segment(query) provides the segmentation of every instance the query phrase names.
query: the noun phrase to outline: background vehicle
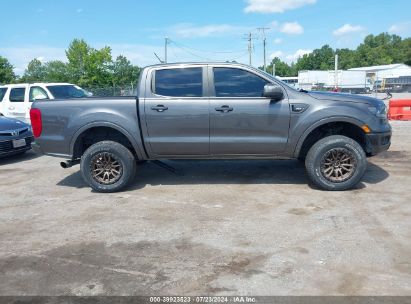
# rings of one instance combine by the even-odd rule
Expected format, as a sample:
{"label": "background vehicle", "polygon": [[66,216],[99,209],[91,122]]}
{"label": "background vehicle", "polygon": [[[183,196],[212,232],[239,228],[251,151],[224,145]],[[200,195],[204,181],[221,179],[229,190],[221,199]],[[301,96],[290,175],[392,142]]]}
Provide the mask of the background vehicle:
{"label": "background vehicle", "polygon": [[[336,81],[335,74],[335,70],[323,71],[309,70],[311,71],[300,71],[298,74],[298,84],[299,88],[306,90],[325,90],[329,91],[335,88]],[[340,91],[350,93],[368,93],[372,91],[372,84],[366,76],[366,72],[362,71],[357,71],[337,70],[337,85]]]}
{"label": "background vehicle", "polygon": [[19,119],[26,122],[30,122],[29,115],[29,111],[34,100],[60,99],[63,98],[82,98],[90,96],[88,92],[75,85],[67,83],[37,83],[29,84],[11,84],[0,86],[0,112],[5,116]]}
{"label": "background vehicle", "polygon": [[33,135],[31,131],[31,127],[27,124],[18,120],[12,118],[8,118],[0,115],[0,158],[6,156],[17,154],[21,154],[31,149],[31,143],[33,140]]}
{"label": "background vehicle", "polygon": [[290,86],[296,88],[294,89],[299,89],[298,81],[298,77],[285,77],[277,76],[277,78],[278,78],[282,81]]}
{"label": "background vehicle", "polygon": [[366,155],[371,156],[390,147],[391,128],[387,121],[385,104],[380,100],[370,97],[333,93],[298,91],[263,71],[244,65],[233,63],[159,64],[144,68],[139,78],[137,98],[92,98],[85,100],[67,99],[54,102],[35,101],[30,113],[34,135],[37,139],[32,148],[49,155],[70,158],[61,165],[66,168],[80,162],[83,178],[93,189],[103,192],[110,192],[122,189],[133,179],[136,168],[136,160],[185,159],[297,158],[304,161],[310,178],[320,188],[330,190],[343,190],[351,188],[361,180],[367,165]]}

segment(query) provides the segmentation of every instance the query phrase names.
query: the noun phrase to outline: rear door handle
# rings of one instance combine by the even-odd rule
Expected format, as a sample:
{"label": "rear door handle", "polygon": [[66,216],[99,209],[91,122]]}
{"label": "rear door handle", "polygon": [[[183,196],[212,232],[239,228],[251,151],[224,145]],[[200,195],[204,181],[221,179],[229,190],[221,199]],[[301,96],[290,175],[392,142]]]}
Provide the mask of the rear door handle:
{"label": "rear door handle", "polygon": [[225,113],[232,111],[233,111],[233,108],[228,106],[229,105],[224,105],[220,107],[216,107],[215,110],[218,111]]}
{"label": "rear door handle", "polygon": [[164,112],[162,111],[168,110],[168,107],[167,107],[163,105],[159,105],[151,107],[152,110],[155,110],[159,112]]}

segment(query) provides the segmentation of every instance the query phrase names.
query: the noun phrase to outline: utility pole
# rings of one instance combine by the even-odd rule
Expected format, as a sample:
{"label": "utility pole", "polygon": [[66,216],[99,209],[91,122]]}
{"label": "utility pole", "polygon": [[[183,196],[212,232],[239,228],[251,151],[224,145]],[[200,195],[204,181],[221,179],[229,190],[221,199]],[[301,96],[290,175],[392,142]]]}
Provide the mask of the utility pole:
{"label": "utility pole", "polygon": [[249,45],[248,43],[249,59],[249,64],[251,67],[252,63],[252,34],[250,31],[248,39]]}
{"label": "utility pole", "polygon": [[276,71],[276,65],[274,62],[273,65],[272,75],[275,77]]}
{"label": "utility pole", "polygon": [[246,38],[243,39],[247,39],[248,43],[249,62],[250,67],[252,64],[252,39],[254,39],[254,37],[253,37],[251,32],[249,33],[248,33]]}
{"label": "utility pole", "polygon": [[257,28],[257,30],[262,32],[263,38],[263,54],[264,66],[263,66],[265,73],[266,71],[266,38],[265,31],[271,29],[266,27],[260,27],[262,28]]}
{"label": "utility pole", "polygon": [[335,89],[337,92],[338,88],[338,54],[336,54],[335,57],[335,76],[334,74],[335,80]]}
{"label": "utility pole", "polygon": [[164,62],[167,63],[167,47],[169,43],[169,38],[167,37],[165,37],[164,53]]}

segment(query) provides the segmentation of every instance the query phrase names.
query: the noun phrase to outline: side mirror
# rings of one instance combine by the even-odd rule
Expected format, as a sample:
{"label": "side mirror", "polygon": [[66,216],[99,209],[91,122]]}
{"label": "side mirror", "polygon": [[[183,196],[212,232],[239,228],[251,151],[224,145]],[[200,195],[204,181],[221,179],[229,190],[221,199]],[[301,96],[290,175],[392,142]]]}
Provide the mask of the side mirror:
{"label": "side mirror", "polygon": [[278,85],[269,83],[271,84],[266,84],[264,87],[263,97],[270,98],[271,100],[278,101],[282,100],[284,97],[283,89]]}

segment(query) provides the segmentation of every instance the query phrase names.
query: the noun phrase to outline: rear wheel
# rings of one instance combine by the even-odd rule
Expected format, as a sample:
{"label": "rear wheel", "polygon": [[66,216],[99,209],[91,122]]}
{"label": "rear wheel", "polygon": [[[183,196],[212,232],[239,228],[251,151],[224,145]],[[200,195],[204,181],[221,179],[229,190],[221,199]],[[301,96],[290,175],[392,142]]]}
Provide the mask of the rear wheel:
{"label": "rear wheel", "polygon": [[311,181],[320,188],[326,190],[332,190],[336,191],[349,189],[353,187],[360,181],[364,174],[367,166],[367,162],[365,153],[361,146],[355,141],[345,136],[339,135],[332,135],[324,138],[315,143],[308,152],[305,162],[308,175]]}
{"label": "rear wheel", "polygon": [[121,190],[129,184],[135,176],[136,166],[135,158],[131,151],[124,146],[116,142],[110,141],[102,141],[90,146],[84,153],[80,161],[81,172],[84,179],[95,191],[102,192],[113,192]]}

